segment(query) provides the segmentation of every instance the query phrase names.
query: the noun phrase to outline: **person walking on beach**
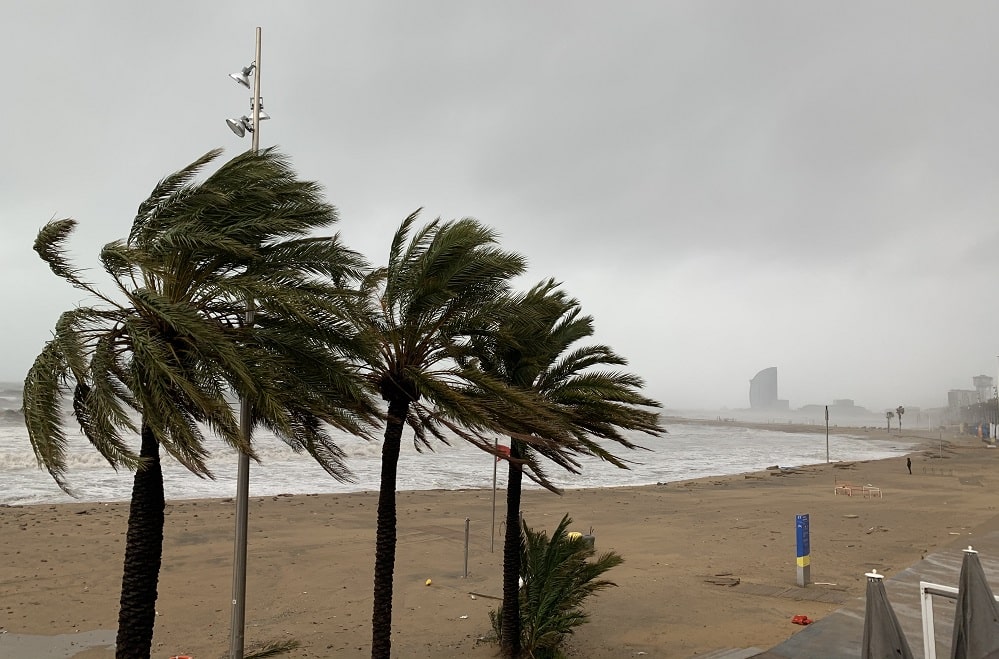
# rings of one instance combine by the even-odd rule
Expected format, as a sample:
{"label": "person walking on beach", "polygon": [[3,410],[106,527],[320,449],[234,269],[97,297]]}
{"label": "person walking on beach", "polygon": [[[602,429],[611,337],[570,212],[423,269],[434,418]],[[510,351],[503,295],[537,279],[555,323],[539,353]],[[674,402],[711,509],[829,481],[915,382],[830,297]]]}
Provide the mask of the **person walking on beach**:
{"label": "person walking on beach", "polygon": [[912,473],[912,465],[911,458],[907,456],[906,464],[908,471],[909,475],[913,474]]}

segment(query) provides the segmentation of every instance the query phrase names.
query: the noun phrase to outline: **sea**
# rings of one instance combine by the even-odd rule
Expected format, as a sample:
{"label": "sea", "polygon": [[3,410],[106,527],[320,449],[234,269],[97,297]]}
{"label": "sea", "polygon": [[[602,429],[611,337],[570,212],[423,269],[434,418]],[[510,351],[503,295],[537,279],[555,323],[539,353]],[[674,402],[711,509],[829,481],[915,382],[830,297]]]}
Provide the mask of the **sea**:
{"label": "sea", "polygon": [[[627,450],[609,442],[606,447],[628,461],[630,469],[621,469],[597,459],[581,459],[581,474],[570,474],[551,464],[547,472],[553,483],[564,489],[646,485],[760,470],[770,466],[792,467],[826,462],[826,434],[799,433],[685,422],[667,426],[668,433],[658,438],[638,434],[631,439],[648,450]],[[67,479],[74,497],[62,491],[47,472],[39,468],[24,426],[8,417],[0,423],[0,504],[14,505],[71,502],[103,502],[128,500],[131,491],[132,473],[111,468],[81,434],[69,428],[70,442]],[[261,463],[250,462],[250,496],[378,491],[381,443],[343,434],[335,437],[348,456],[346,462],[353,475],[352,482],[337,482],[304,454],[297,454],[269,432],[257,432],[253,438]],[[398,473],[398,490],[487,489],[494,487],[504,488],[506,483],[504,464],[494,471],[495,457],[459,440],[418,453],[408,433],[404,435]],[[237,453],[216,439],[210,439],[212,479],[196,477],[168,457],[164,461],[165,494],[168,500],[234,497],[236,488]],[[914,449],[914,442],[874,440],[851,436],[829,435],[829,454],[831,461],[857,461],[901,456]],[[538,487],[526,479],[524,487]]]}

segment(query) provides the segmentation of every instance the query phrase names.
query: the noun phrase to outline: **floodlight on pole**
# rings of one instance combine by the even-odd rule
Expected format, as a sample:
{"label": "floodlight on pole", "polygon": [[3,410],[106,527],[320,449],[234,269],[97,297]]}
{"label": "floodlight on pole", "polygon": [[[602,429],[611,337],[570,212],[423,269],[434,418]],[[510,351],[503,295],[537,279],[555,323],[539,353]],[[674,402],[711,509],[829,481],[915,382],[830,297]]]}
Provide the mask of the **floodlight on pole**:
{"label": "floodlight on pole", "polygon": [[[245,115],[238,118],[226,119],[226,123],[233,133],[242,138],[245,134],[254,132],[254,119]],[[270,119],[269,115],[263,110],[263,100],[261,97],[259,105],[260,107],[258,121]],[[253,99],[251,97],[250,104],[251,115],[253,115],[254,105]]]}
{"label": "floodlight on pole", "polygon": [[[259,97],[259,115],[258,120],[261,121],[265,120],[270,119],[269,115],[264,111],[264,99],[261,97]],[[250,113],[252,116],[254,109],[254,100],[252,97],[250,100]]]}
{"label": "floodlight on pole", "polygon": [[241,138],[244,137],[247,131],[252,132],[253,129],[249,119],[245,116],[243,116],[238,119],[226,119],[226,123],[235,135]]}
{"label": "floodlight on pole", "polygon": [[[230,643],[230,659],[243,659],[244,647],[246,580],[249,473],[249,456],[241,450],[238,456],[233,574],[231,636]],[[249,131],[252,136],[252,153],[257,154],[259,150],[259,121],[267,116],[262,111],[262,101],[260,92],[261,29],[257,26],[256,31],[254,62],[239,73],[230,75],[236,82],[250,89],[249,76],[253,76],[252,96],[250,104],[251,117],[243,116],[237,121],[230,119],[226,121],[230,129],[241,138]],[[244,399],[240,399],[240,436],[246,444],[250,444],[252,429],[250,404]],[[254,301],[248,298],[245,319],[247,328],[253,325],[255,313]]]}
{"label": "floodlight on pole", "polygon": [[252,75],[256,67],[256,63],[252,63],[244,68],[240,71],[241,72],[228,74],[230,78],[249,89],[250,87],[249,76]]}

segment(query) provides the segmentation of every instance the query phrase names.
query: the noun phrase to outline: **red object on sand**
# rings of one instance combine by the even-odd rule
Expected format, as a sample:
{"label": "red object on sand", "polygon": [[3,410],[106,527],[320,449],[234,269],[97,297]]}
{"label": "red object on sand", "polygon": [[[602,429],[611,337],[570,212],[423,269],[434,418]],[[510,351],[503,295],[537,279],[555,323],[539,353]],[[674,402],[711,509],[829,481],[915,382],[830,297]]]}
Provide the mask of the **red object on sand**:
{"label": "red object on sand", "polygon": [[804,615],[797,615],[792,618],[792,624],[806,625],[810,624],[814,622],[813,620]]}

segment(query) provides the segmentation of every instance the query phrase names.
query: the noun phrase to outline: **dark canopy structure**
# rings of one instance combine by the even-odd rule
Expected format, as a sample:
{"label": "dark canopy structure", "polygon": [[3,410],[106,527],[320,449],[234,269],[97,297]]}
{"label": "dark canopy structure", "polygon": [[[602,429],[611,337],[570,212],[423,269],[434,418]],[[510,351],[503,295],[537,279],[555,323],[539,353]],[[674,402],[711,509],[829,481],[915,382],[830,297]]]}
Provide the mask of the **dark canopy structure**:
{"label": "dark canopy structure", "polygon": [[996,602],[976,551],[969,547],[964,552],[958,587],[959,591],[955,611],[951,659],[999,659],[999,606]]}
{"label": "dark canopy structure", "polygon": [[883,576],[872,570],[868,577],[862,646],[862,659],[913,659],[913,655],[896,615],[888,600],[883,581]]}

